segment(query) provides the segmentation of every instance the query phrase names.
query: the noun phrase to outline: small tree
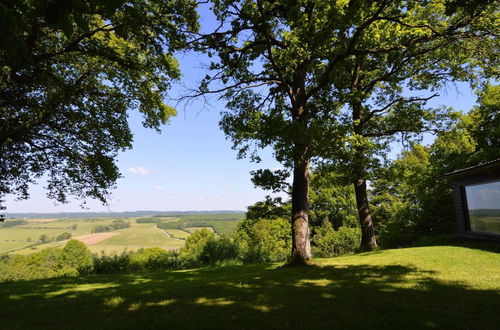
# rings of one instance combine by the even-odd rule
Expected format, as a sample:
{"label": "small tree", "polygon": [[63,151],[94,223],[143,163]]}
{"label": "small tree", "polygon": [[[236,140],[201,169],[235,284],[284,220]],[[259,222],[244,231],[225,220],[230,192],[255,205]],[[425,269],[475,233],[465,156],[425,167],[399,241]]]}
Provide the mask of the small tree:
{"label": "small tree", "polygon": [[63,270],[65,274],[77,275],[78,274],[88,274],[92,272],[93,268],[93,261],[91,252],[85,244],[75,239],[71,239],[64,247],[61,252],[59,260],[59,265]]}

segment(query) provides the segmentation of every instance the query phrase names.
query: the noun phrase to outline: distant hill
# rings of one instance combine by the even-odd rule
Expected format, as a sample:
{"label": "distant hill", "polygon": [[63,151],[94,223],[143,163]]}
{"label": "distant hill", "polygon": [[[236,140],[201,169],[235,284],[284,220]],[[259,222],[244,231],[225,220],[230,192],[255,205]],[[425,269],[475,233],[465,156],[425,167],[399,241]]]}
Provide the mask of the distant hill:
{"label": "distant hill", "polygon": [[142,211],[120,212],[72,212],[50,213],[5,213],[5,218],[78,218],[91,218],[114,217],[140,217],[160,215],[161,216],[171,217],[191,215],[227,214],[240,214],[245,213],[244,211],[224,210],[218,210],[214,211]]}

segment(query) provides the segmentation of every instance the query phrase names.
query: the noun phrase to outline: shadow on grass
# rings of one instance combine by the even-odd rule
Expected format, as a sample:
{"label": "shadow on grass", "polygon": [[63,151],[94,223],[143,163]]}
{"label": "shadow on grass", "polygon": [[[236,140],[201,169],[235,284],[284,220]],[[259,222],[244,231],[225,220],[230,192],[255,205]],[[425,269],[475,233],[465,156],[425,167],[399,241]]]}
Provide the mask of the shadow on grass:
{"label": "shadow on grass", "polygon": [[107,329],[236,328],[250,329],[271,328],[404,329],[438,328],[457,329],[498,329],[500,325],[495,317],[500,309],[498,290],[472,290],[458,283],[442,282],[432,278],[433,273],[406,266],[315,266],[300,268],[276,268],[263,265],[252,265],[187,271],[98,276],[0,284],[0,324],[4,329],[49,328]]}

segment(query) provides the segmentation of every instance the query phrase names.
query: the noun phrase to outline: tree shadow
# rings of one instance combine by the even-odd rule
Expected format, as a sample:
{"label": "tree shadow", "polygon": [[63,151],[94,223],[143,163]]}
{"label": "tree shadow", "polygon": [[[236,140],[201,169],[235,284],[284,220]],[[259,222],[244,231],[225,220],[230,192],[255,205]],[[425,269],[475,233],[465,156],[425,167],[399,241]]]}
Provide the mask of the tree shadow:
{"label": "tree shadow", "polygon": [[500,307],[499,290],[474,290],[459,283],[445,282],[433,278],[433,272],[402,265],[374,266],[367,265],[345,266],[315,266],[299,268],[278,268],[262,265],[181,271],[82,277],[0,284],[0,324],[7,329],[46,328],[106,329],[235,328],[241,329],[274,328],[403,329],[439,328],[458,329],[498,329],[500,325],[495,317]]}

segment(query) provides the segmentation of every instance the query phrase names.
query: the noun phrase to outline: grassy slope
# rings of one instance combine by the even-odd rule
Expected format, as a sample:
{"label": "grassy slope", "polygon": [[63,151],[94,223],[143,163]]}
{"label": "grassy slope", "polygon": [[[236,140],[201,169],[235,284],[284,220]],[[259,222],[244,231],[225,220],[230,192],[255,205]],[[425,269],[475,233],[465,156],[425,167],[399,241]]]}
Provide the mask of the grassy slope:
{"label": "grassy slope", "polygon": [[427,247],[382,251],[338,258],[318,260],[316,266],[304,268],[279,268],[275,265],[237,266],[184,271],[98,276],[0,284],[0,324],[7,329],[46,328],[116,329],[173,328],[261,328],[414,329],[429,328],[444,329],[500,329],[500,321],[497,316],[500,309],[500,257],[497,246],[478,244],[468,247]]}
{"label": "grassy slope", "polygon": [[93,245],[88,246],[92,252],[99,252],[103,250],[107,252],[111,252],[113,251],[119,253],[125,249],[130,250],[137,250],[141,248],[154,247],[160,247],[166,249],[173,249],[178,248],[184,245],[184,241],[173,239],[167,235],[164,231],[156,227],[156,224],[150,223],[139,224],[133,222],[129,228],[117,231],[119,234]]}

